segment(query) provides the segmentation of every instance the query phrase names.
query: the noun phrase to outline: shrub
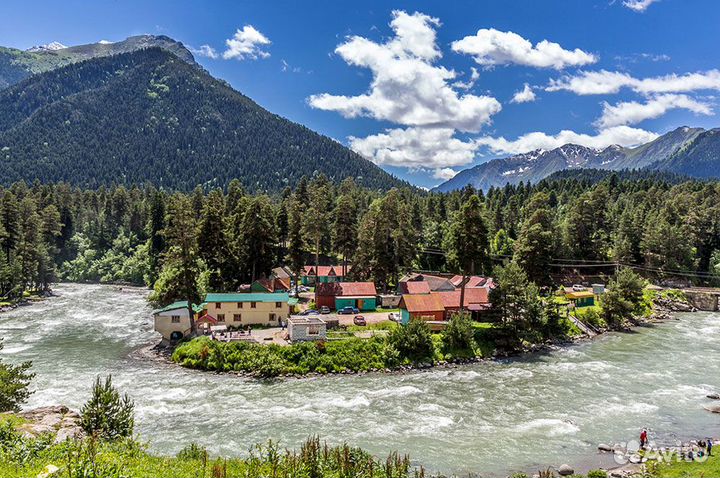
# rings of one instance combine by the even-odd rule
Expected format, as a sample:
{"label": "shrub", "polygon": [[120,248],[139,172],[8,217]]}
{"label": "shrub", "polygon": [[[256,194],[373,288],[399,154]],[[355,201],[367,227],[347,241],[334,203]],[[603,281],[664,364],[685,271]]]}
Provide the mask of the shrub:
{"label": "shrub", "polygon": [[195,443],[191,443],[179,451],[176,458],[183,460],[200,460],[207,461],[208,457],[208,453],[206,448]]}
{"label": "shrub", "polygon": [[127,394],[121,397],[119,392],[113,387],[111,376],[108,376],[103,384],[98,376],[92,390],[92,398],[81,408],[81,424],[87,434],[110,440],[131,436],[134,428],[134,404]]}
{"label": "shrub", "polygon": [[[26,362],[16,365],[4,364],[0,358],[0,412],[13,411],[19,411],[21,404],[25,402],[31,393],[28,388],[30,382],[35,374],[27,372],[31,366],[31,362]],[[2,338],[0,338],[0,351],[3,347]]]}
{"label": "shrub", "polygon": [[474,330],[472,321],[468,313],[457,313],[452,316],[443,333],[443,343],[446,351],[453,351],[472,355],[475,347]]}
{"label": "shrub", "polygon": [[390,343],[398,352],[400,357],[414,362],[433,361],[434,349],[431,332],[427,323],[421,320],[413,319],[404,327],[398,328],[391,332],[388,338]]}

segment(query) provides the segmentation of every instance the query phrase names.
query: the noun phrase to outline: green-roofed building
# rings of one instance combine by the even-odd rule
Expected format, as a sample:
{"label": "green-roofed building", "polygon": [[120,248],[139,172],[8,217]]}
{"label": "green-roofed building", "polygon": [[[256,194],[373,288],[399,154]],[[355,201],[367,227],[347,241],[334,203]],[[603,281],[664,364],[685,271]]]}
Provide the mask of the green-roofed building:
{"label": "green-roofed building", "polygon": [[230,327],[242,327],[250,325],[278,326],[290,316],[289,296],[287,292],[275,292],[271,293],[255,292],[248,293],[208,293],[205,299],[207,314],[217,320],[218,325],[226,325]]}
{"label": "green-roofed building", "polygon": [[177,341],[190,334],[191,327],[187,301],[178,301],[157,310],[153,311],[154,323],[154,330],[161,334],[164,340],[173,342]]}

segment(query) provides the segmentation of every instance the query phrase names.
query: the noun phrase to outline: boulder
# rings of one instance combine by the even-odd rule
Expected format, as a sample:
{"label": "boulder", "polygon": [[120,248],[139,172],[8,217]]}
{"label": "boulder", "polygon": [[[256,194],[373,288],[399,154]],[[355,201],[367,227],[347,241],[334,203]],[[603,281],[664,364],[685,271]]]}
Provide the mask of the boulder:
{"label": "boulder", "polygon": [[720,405],[709,405],[711,406],[706,406],[705,409],[713,413],[717,413],[720,414]]}
{"label": "boulder", "polygon": [[714,400],[720,400],[720,394],[718,393],[711,393],[707,395],[707,398]]}
{"label": "boulder", "polygon": [[609,445],[602,443],[598,445],[598,450],[603,451],[610,452],[608,451],[613,451],[613,448]]}
{"label": "boulder", "polygon": [[18,431],[20,431],[24,436],[32,438],[38,437],[45,434],[55,434],[55,428],[50,426],[38,423],[24,423],[18,427]]}
{"label": "boulder", "polygon": [[59,429],[55,437],[54,443],[62,443],[68,439],[81,438],[84,434],[83,430],[78,425],[73,427],[67,427]]}
{"label": "boulder", "polygon": [[574,474],[574,470],[570,465],[566,464],[562,464],[558,469],[558,471],[559,475],[564,476],[568,476]]}

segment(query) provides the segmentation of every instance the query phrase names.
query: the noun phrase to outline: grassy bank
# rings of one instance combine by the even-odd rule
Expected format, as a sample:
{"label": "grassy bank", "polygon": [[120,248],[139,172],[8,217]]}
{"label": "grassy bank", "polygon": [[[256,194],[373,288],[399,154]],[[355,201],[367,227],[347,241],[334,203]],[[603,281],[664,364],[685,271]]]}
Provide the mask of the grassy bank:
{"label": "grassy bank", "polygon": [[[431,333],[425,324],[420,322],[403,328],[392,322],[375,324],[371,327],[351,327],[345,332],[331,334],[333,341],[291,344],[287,346],[214,341],[206,337],[195,338],[178,346],[172,355],[172,360],[182,366],[210,371],[247,373],[260,377],[316,373],[320,374],[376,371],[416,365],[426,366],[444,362],[492,357],[498,349],[506,351],[516,350],[530,344],[513,339],[512,331],[498,324],[463,321],[441,333]],[[367,338],[356,337],[351,333],[367,329],[386,332]],[[564,322],[562,337],[572,334],[572,325]]]}
{"label": "grassy bank", "polygon": [[650,468],[651,476],[662,478],[706,477],[720,477],[720,459],[717,452],[713,451],[713,456],[709,457],[705,462],[694,461],[690,462],[680,462],[674,461],[667,464],[661,463],[652,465]]}

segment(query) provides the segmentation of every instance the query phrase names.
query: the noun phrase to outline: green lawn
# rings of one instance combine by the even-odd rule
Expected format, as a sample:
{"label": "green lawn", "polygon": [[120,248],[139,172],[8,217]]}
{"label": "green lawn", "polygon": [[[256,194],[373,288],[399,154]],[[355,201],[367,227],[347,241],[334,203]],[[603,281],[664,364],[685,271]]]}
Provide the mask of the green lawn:
{"label": "green lawn", "polygon": [[679,478],[692,477],[703,478],[701,477],[709,478],[720,477],[720,458],[718,458],[718,452],[714,449],[713,454],[707,461],[703,462],[694,461],[692,462],[673,462],[669,464],[658,464],[656,472],[658,477]]}

